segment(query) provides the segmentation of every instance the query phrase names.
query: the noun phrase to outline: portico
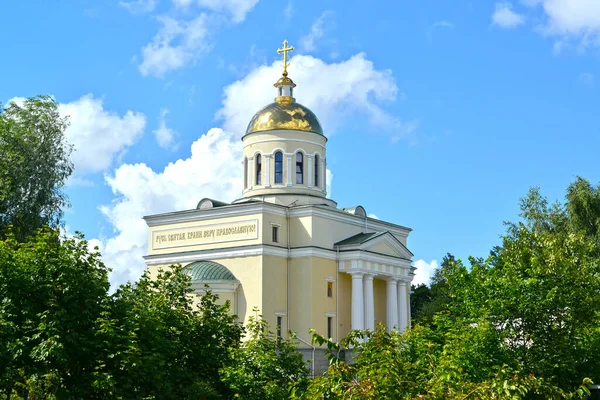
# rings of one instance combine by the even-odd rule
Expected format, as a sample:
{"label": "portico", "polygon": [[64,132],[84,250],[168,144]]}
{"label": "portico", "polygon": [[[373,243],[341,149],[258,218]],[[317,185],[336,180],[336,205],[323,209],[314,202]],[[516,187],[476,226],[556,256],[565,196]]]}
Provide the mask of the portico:
{"label": "portico", "polygon": [[409,289],[412,278],[411,253],[391,232],[360,233],[335,244],[340,254],[340,272],[347,273],[352,277],[351,316],[351,328],[374,330],[375,326],[374,297],[374,279],[386,280],[386,318],[385,322],[388,330],[396,329],[402,331],[410,325],[409,316]]}

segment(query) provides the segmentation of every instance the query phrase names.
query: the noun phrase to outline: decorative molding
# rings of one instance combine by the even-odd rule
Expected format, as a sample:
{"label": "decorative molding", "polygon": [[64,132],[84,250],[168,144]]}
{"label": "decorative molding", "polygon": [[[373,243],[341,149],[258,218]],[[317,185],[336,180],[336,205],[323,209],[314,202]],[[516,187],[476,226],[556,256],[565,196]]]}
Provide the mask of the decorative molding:
{"label": "decorative molding", "polygon": [[144,217],[148,226],[150,227],[168,224],[202,221],[218,218],[241,216],[245,216],[249,214],[268,213],[285,217],[285,206],[278,205],[273,203],[261,202],[263,203],[241,203],[204,210],[194,209],[170,213],[153,215]]}

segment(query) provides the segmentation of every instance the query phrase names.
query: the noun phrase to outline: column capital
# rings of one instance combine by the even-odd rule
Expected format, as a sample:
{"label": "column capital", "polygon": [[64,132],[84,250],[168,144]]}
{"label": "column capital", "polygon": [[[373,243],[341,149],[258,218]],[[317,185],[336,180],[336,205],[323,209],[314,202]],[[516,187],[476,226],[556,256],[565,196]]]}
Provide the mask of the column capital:
{"label": "column capital", "polygon": [[263,154],[263,157],[268,158],[270,158],[274,155],[270,154]]}
{"label": "column capital", "polygon": [[363,273],[364,275],[364,279],[367,280],[373,280],[375,276],[375,274],[369,273]]}
{"label": "column capital", "polygon": [[361,277],[361,278],[366,274],[362,271],[348,271],[347,273],[351,275],[353,278],[356,277]]}

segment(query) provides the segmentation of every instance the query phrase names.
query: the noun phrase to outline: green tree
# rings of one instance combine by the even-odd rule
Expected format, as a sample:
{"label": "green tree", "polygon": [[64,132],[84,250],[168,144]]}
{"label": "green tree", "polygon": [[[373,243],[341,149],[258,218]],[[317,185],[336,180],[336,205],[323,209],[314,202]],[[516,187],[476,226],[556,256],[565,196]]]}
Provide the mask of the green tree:
{"label": "green tree", "polygon": [[89,252],[87,244],[80,236],[70,239],[61,239],[57,231],[45,230],[30,238],[27,243],[19,243],[13,236],[0,243],[0,399],[11,395],[32,398],[87,398],[90,394],[92,361],[97,357],[100,348],[96,338],[96,321],[102,314],[102,304],[109,286],[106,267],[101,263],[98,252]]}
{"label": "green tree", "polygon": [[[338,344],[319,335],[313,337],[316,343],[328,345],[330,364],[327,373],[312,380],[306,392],[294,398],[313,399],[472,399],[570,398],[584,396],[590,383],[587,379],[578,387],[574,387],[572,392],[566,392],[542,378],[527,374],[517,368],[502,363],[504,359],[497,332],[491,324],[482,321],[478,324],[467,324],[455,318],[448,318],[446,313],[439,313],[433,326],[420,325],[402,334],[394,331],[389,334],[381,324],[374,332],[362,331],[353,331]],[[352,362],[335,357],[341,348],[352,348]]]}
{"label": "green tree", "polygon": [[146,272],[136,284],[128,284],[121,287],[108,300],[102,317],[99,321],[98,337],[102,344],[104,351],[97,360],[94,374],[95,380],[94,385],[100,397],[107,398],[208,399],[228,398],[229,391],[219,378],[219,370],[227,360],[230,348],[238,348],[243,329],[230,312],[229,303],[218,305],[216,296],[207,291],[199,300],[200,304],[195,305],[189,275],[182,273],[181,266],[171,266],[153,279]]}
{"label": "green tree", "polygon": [[502,345],[512,359],[518,362],[523,371],[542,377],[566,390],[570,388],[586,376],[596,378],[600,375],[600,272],[598,230],[600,213],[598,188],[594,188],[585,180],[579,178],[568,187],[566,202],[550,205],[537,189],[533,189],[521,201],[521,221],[507,224],[507,232],[502,239],[502,245],[495,249],[487,260],[471,259],[470,271],[458,262],[446,275],[452,300],[450,307],[453,313],[474,320],[483,318],[494,326],[500,336]]}
{"label": "green tree", "polygon": [[230,350],[230,357],[225,367],[221,369],[221,378],[229,387],[235,398],[250,400],[276,400],[288,398],[291,390],[299,396],[303,393],[307,384],[308,371],[301,354],[297,349],[295,341],[276,337],[269,329],[266,321],[259,315],[250,317],[247,328],[249,338],[241,346]]}
{"label": "green tree", "polygon": [[423,284],[417,287],[413,287],[413,291],[411,295],[411,315],[414,323],[428,324],[432,322],[434,315],[442,311],[447,310],[450,299],[445,274],[448,269],[456,262],[455,258],[452,254],[448,253],[443,257],[440,267],[434,271],[434,273],[430,280],[430,288]]}
{"label": "green tree", "polygon": [[25,100],[22,106],[12,101],[4,110],[0,110],[0,238],[5,237],[10,225],[15,238],[21,241],[34,234],[36,230],[44,226],[57,227],[60,223],[64,209],[68,204],[68,200],[62,190],[73,169],[70,159],[71,147],[66,141],[64,132],[68,124],[66,118],[61,118],[58,111],[58,104],[49,96],[39,96]]}

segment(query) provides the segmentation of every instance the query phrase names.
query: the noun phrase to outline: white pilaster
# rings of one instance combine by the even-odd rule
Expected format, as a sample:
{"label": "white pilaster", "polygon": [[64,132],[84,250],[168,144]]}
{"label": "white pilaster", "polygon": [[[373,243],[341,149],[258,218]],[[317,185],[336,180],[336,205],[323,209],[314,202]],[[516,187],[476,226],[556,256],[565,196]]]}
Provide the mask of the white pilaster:
{"label": "white pilaster", "polygon": [[409,319],[408,315],[407,294],[407,282],[400,280],[397,285],[398,307],[398,326],[400,331],[405,330],[408,325],[408,319]]}
{"label": "white pilaster", "polygon": [[389,278],[387,282],[387,301],[386,318],[388,332],[389,331],[397,329],[398,323],[398,310],[397,287],[397,282],[396,278]]}
{"label": "white pilaster", "polygon": [[313,185],[314,177],[313,168],[314,160],[314,156],[308,154],[307,159],[308,166],[307,170],[308,174],[306,182],[308,188],[311,188]]}
{"label": "white pilaster", "polygon": [[292,156],[294,155],[286,155],[287,161],[287,180],[286,185],[289,186],[287,187],[292,186],[293,182],[292,179],[293,175],[293,171],[295,174],[295,170],[292,169]]}
{"label": "white pilaster", "polygon": [[352,330],[364,330],[364,311],[363,288],[363,272],[351,272],[352,280],[352,303],[351,322],[351,326]]}
{"label": "white pilaster", "polygon": [[254,158],[252,157],[250,158],[248,158],[248,189],[252,189],[254,186],[254,162]]}
{"label": "white pilaster", "polygon": [[262,157],[264,157],[265,171],[266,172],[265,187],[270,187],[271,185],[271,179],[270,181],[271,176],[270,169],[272,156],[270,154],[266,154]]}
{"label": "white pilaster", "polygon": [[326,191],[326,162],[325,158],[322,158],[321,163],[321,167],[320,171],[321,177],[321,181],[320,181],[322,186],[321,187],[324,192]]}
{"label": "white pilaster", "polygon": [[374,303],[373,282],[374,276],[370,274],[365,274],[363,279],[364,301],[364,320],[365,318],[364,328],[369,330],[374,331],[375,327],[374,318]]}

